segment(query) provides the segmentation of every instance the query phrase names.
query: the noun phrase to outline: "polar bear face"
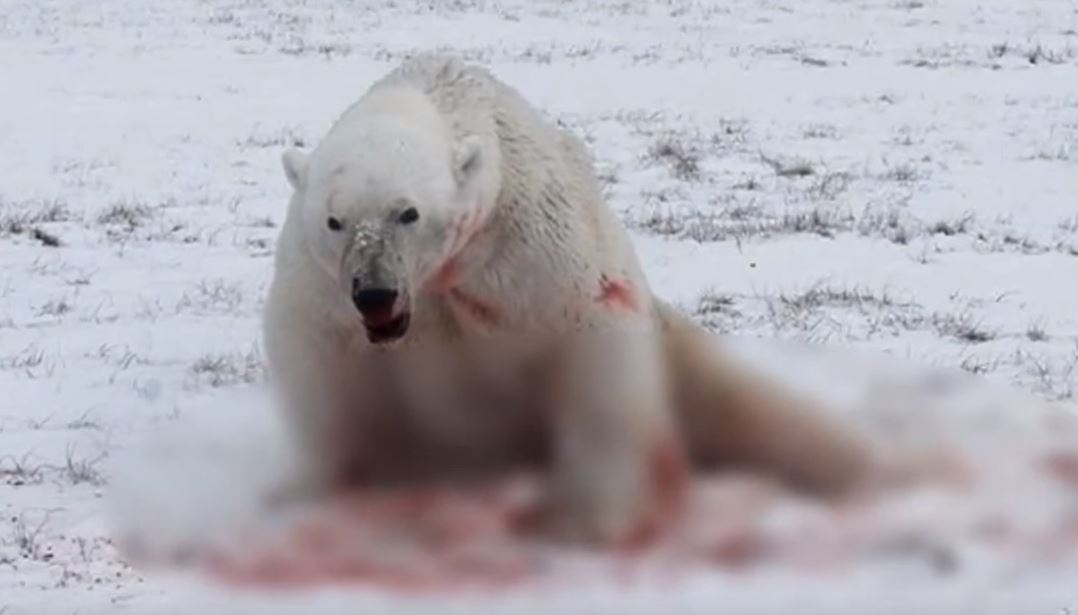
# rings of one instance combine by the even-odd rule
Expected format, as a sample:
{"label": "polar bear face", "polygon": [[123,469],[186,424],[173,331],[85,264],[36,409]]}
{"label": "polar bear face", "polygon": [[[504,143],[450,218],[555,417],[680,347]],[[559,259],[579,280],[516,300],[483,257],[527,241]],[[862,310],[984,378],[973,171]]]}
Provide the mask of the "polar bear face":
{"label": "polar bear face", "polygon": [[309,157],[293,148],[283,155],[284,171],[295,192],[304,245],[320,268],[337,282],[337,287],[351,299],[372,343],[386,345],[402,339],[408,331],[415,298],[460,249],[462,221],[484,220],[495,196],[484,184],[486,160],[483,143],[478,137],[450,138],[445,128],[388,114],[349,130],[335,128]]}

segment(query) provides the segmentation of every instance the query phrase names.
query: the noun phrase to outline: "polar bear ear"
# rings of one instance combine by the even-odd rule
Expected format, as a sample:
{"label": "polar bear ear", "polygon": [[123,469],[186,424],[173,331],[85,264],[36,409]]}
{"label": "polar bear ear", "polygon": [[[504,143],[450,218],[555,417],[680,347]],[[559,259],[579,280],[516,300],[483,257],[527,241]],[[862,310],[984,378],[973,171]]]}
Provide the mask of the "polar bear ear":
{"label": "polar bear ear", "polygon": [[459,186],[463,186],[475,177],[483,162],[482,151],[482,139],[475,135],[470,135],[461,139],[454,150],[454,174]]}
{"label": "polar bear ear", "polygon": [[287,178],[293,189],[298,190],[302,189],[306,183],[306,179],[308,166],[308,156],[295,148],[290,148],[284,152],[282,159],[282,164]]}

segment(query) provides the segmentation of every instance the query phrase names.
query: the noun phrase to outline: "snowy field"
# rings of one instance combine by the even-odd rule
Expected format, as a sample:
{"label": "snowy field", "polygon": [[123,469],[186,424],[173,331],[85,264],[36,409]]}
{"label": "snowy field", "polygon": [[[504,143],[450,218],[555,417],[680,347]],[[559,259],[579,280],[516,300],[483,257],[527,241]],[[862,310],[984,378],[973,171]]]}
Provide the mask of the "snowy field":
{"label": "snowy field", "polygon": [[[227,444],[257,444],[264,415],[258,329],[276,235],[289,196],[279,160],[285,146],[313,146],[336,116],[373,80],[411,53],[438,48],[487,65],[542,109],[588,139],[610,199],[632,231],[655,289],[746,349],[805,342],[826,347],[839,367],[790,368],[791,351],[763,352],[761,365],[828,394],[845,385],[869,389],[890,373],[909,404],[869,408],[861,418],[895,428],[919,420],[923,435],[992,433],[1007,445],[988,473],[1013,467],[1009,456],[1055,439],[1078,447],[1078,433],[1066,419],[1078,405],[1078,5],[1070,0],[539,1],[252,0],[187,2],[0,0],[0,614],[240,612],[211,588],[130,568],[110,541],[108,504],[122,456],[164,430],[198,428]],[[998,497],[1016,509],[1065,511],[1069,522],[1029,558],[1008,562],[957,548],[933,569],[865,565],[818,576],[768,568],[708,573],[640,590],[581,589],[506,597],[496,612],[963,613],[1069,613],[1078,608],[1078,502],[1061,481]],[[406,599],[370,592],[250,606],[250,612],[315,612],[318,606],[385,612],[477,612],[481,599]],[[183,481],[228,491],[227,473],[205,462],[154,488],[174,496]],[[928,403],[919,382],[961,383],[959,388]],[[1078,488],[1078,465],[1064,466],[1062,475]]]}

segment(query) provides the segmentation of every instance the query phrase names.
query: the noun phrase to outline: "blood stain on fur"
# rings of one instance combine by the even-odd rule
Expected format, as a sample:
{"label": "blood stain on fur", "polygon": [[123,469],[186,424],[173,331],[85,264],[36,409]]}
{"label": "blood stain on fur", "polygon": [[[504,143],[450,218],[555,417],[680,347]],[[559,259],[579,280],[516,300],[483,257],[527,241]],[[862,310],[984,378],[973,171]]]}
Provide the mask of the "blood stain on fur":
{"label": "blood stain on fur", "polygon": [[635,292],[630,282],[624,279],[614,279],[604,274],[599,279],[600,291],[597,299],[599,303],[611,309],[620,309],[634,312],[639,311],[639,302]]}
{"label": "blood stain on fur", "polygon": [[487,326],[495,326],[499,323],[501,315],[499,310],[494,306],[474,296],[463,291],[458,288],[454,288],[450,293],[451,298],[464,308],[474,319]]}

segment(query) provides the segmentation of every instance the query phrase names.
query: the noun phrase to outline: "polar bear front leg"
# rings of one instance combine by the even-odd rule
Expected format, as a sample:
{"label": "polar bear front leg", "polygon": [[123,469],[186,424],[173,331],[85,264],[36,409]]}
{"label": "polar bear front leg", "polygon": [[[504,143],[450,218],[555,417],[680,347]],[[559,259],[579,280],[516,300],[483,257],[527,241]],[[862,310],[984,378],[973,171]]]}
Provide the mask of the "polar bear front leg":
{"label": "polar bear front leg", "polygon": [[267,331],[266,339],[267,356],[278,403],[288,424],[297,464],[294,481],[280,494],[287,499],[315,497],[364,483],[376,478],[373,473],[395,466],[396,461],[384,458],[395,446],[398,433],[391,419],[395,415],[384,366],[377,362],[371,351],[365,353],[348,342],[345,336],[333,336],[294,326]]}
{"label": "polar bear front leg", "polygon": [[645,542],[678,512],[684,498],[688,475],[687,456],[672,419],[661,356],[652,326],[640,313],[598,328],[575,333],[558,358],[550,409],[553,425],[551,491],[554,532],[570,540],[632,546]]}

